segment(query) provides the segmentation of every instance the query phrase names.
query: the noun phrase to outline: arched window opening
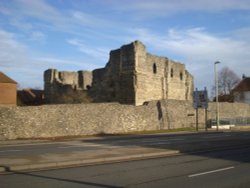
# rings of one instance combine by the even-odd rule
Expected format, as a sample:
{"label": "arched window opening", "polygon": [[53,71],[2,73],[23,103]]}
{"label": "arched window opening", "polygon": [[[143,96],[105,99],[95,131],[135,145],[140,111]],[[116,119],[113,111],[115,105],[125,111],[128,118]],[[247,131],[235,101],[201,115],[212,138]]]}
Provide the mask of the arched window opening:
{"label": "arched window opening", "polygon": [[173,78],[173,68],[171,68],[171,78]]}
{"label": "arched window opening", "polygon": [[157,72],[157,67],[155,63],[153,65],[153,73],[156,74]]}
{"label": "arched window opening", "polygon": [[183,74],[184,73],[180,72],[180,80],[183,80]]}

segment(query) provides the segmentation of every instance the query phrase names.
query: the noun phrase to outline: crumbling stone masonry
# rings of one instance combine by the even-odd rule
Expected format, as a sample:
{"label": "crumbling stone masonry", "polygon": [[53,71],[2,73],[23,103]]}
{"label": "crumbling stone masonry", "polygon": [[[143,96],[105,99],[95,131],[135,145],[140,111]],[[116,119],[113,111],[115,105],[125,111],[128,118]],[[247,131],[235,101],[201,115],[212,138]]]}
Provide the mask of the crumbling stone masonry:
{"label": "crumbling stone masonry", "polygon": [[193,84],[193,76],[185,69],[185,65],[180,63],[175,62],[165,57],[154,56],[146,52],[145,46],[140,41],[136,41],[130,44],[122,46],[121,48],[110,52],[110,58],[105,68],[99,69],[93,71],[93,79],[91,92],[95,100],[100,102],[115,101],[126,104],[130,104],[141,105],[148,101],[167,99],[186,100],[192,100]]}
{"label": "crumbling stone masonry", "polygon": [[55,69],[49,69],[44,72],[44,91],[45,99],[46,103],[54,103],[54,102],[58,96],[58,94],[65,94],[69,93],[73,91],[82,90],[86,90],[91,86],[92,80],[92,72],[86,71],[70,72],[66,71],[62,71],[60,72]]}
{"label": "crumbling stone masonry", "polygon": [[185,65],[171,60],[165,57],[154,56],[146,52],[146,47],[140,41],[136,41],[130,44],[125,45],[118,49],[111,51],[109,60],[104,68],[93,70],[92,74],[89,72],[82,71],[77,73],[61,72],[52,69],[45,71],[44,77],[45,83],[45,97],[49,103],[53,103],[53,95],[57,92],[65,92],[68,88],[87,89],[87,85],[92,87],[90,88],[89,93],[95,102],[119,102],[125,104],[141,105],[149,101],[166,99],[185,100],[192,100],[193,82],[193,76],[186,70]]}

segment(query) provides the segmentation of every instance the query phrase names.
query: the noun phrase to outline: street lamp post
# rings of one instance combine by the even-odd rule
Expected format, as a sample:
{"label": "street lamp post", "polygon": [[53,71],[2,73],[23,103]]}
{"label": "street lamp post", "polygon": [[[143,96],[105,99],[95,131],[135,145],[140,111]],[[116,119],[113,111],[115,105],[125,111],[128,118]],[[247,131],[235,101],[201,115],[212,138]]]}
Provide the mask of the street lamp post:
{"label": "street lamp post", "polygon": [[217,61],[214,63],[214,69],[215,79],[216,93],[216,119],[217,131],[218,131],[220,123],[219,120],[220,122],[219,113],[219,108],[218,93],[218,79],[216,65],[220,63],[221,62]]}

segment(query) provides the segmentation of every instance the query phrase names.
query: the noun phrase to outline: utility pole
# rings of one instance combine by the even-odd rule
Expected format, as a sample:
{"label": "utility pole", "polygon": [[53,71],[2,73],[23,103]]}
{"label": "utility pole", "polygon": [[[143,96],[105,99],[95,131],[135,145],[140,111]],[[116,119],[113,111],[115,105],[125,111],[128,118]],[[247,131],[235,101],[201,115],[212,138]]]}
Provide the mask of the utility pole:
{"label": "utility pole", "polygon": [[216,118],[217,132],[219,129],[220,122],[219,113],[219,108],[218,93],[218,78],[216,66],[218,64],[222,62],[216,61],[214,64],[214,69],[215,79],[216,93]]}

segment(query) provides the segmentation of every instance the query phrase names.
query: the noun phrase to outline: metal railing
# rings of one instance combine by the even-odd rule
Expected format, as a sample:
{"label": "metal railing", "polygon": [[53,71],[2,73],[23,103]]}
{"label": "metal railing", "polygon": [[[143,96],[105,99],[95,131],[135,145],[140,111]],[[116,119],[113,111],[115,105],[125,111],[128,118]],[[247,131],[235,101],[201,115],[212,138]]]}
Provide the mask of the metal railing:
{"label": "metal railing", "polygon": [[[233,125],[237,126],[238,125],[242,126],[246,125],[250,125],[250,117],[238,117],[236,118],[221,118],[220,121],[220,125]],[[210,127],[216,125],[216,121],[215,119],[212,119],[208,120],[207,124],[209,128]]]}

